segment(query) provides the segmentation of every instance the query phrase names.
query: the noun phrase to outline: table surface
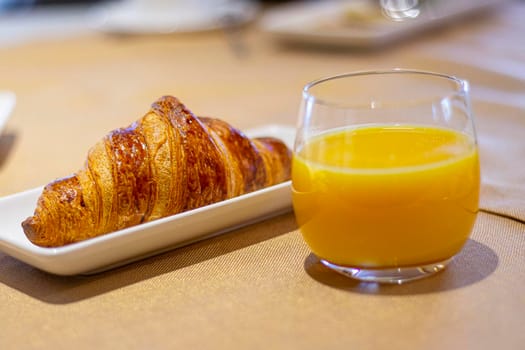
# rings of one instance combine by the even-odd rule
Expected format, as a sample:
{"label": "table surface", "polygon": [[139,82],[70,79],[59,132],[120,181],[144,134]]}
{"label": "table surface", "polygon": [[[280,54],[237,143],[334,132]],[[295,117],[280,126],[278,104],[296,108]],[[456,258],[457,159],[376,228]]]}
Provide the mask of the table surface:
{"label": "table surface", "polygon": [[246,27],[241,38],[245,53],[237,55],[222,32],[179,35],[124,37],[80,31],[74,35],[26,40],[0,47],[0,90],[13,90],[18,98],[16,109],[0,137],[0,195],[7,195],[47,183],[81,168],[88,149],[110,130],[127,125],[142,116],[157,97],[168,94],[179,97],[195,114],[219,117],[242,129],[270,123],[295,125],[302,86],[313,79],[343,72],[368,69],[400,67],[438,71],[456,75],[470,80],[482,161],[482,207],[470,241],[447,269],[434,277],[401,286],[382,286],[358,283],[323,268],[301,239],[292,212],[247,227],[97,275],[64,277],[44,273],[0,252],[0,348],[14,348],[187,348],[314,349],[471,349],[523,349],[525,345],[525,141],[525,2],[511,2],[487,14],[378,50],[342,50],[278,45],[253,26]]}

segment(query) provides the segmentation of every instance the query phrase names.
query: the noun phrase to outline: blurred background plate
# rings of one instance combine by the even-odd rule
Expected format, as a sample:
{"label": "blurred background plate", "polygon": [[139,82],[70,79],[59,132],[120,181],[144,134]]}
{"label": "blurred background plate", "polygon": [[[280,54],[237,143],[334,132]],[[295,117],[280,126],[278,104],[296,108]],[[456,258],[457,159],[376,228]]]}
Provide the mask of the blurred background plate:
{"label": "blurred background plate", "polygon": [[7,91],[0,91],[0,135],[11,113],[14,108],[16,101],[16,96],[14,93]]}
{"label": "blurred background plate", "polygon": [[404,16],[386,10],[385,5],[407,3],[407,1],[338,0],[328,1],[299,2],[282,5],[272,9],[263,16],[259,23],[262,30],[280,42],[346,47],[375,47],[395,42],[401,39],[421,33],[425,30],[446,24],[489,9],[506,0],[427,0],[413,1],[417,6],[404,12]]}
{"label": "blurred background plate", "polygon": [[238,25],[251,21],[258,12],[257,2],[237,0],[203,0],[195,1],[187,0],[169,1],[153,0],[149,1],[141,0],[128,0],[100,5],[93,9],[93,14],[96,28],[104,32],[126,34],[155,34],[185,32],[194,32],[220,29],[227,26]]}

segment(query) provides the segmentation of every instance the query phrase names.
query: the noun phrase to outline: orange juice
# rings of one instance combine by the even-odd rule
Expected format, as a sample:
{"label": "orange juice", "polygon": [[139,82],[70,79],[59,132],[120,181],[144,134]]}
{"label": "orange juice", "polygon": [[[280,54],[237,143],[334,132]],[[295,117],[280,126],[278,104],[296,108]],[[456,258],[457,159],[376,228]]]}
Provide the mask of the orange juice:
{"label": "orange juice", "polygon": [[312,139],[296,152],[293,161],[292,175],[294,211],[304,239],[317,256],[334,264],[364,268],[415,266],[443,261],[458,253],[469,237],[478,209],[479,187],[479,165],[477,148],[471,136],[444,128],[410,125],[384,125],[335,130]]}

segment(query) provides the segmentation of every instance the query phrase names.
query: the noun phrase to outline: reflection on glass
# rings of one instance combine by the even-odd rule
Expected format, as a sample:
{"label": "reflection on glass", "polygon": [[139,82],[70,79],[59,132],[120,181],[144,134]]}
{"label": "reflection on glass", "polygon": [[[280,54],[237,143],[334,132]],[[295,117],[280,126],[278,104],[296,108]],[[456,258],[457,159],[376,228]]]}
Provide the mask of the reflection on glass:
{"label": "reflection on glass", "polygon": [[383,14],[387,17],[395,21],[401,21],[406,19],[419,17],[420,12],[419,5],[419,0],[381,0],[380,2]]}

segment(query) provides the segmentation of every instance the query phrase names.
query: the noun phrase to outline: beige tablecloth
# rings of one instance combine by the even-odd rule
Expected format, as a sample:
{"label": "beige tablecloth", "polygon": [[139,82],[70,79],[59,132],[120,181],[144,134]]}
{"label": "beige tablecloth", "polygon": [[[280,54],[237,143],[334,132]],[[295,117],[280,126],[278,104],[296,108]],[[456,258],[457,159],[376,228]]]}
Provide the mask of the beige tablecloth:
{"label": "beige tablecloth", "polygon": [[431,278],[400,286],[363,285],[323,268],[302,241],[291,213],[94,276],[59,277],[45,273],[0,252],[0,349],[166,348],[221,349],[524,349],[525,345],[525,30],[525,2],[512,2],[493,12],[384,49],[372,51],[354,50],[319,50],[278,46],[253,27],[243,39],[248,50],[246,56],[235,56],[223,34],[216,32],[178,36],[115,37],[93,34],[66,39],[41,41],[0,49],[0,90],[11,89],[18,95],[17,107],[0,138],[0,195],[6,195],[44,184],[57,177],[67,175],[82,165],[88,148],[113,128],[127,125],[142,115],[154,99],[167,93],[180,97],[196,114],[222,117],[242,129],[269,123],[295,124],[301,89],[306,82],[320,77],[354,70],[399,67],[433,70],[456,75],[470,80],[480,143],[483,177],[481,211],[470,241],[446,271]]}

